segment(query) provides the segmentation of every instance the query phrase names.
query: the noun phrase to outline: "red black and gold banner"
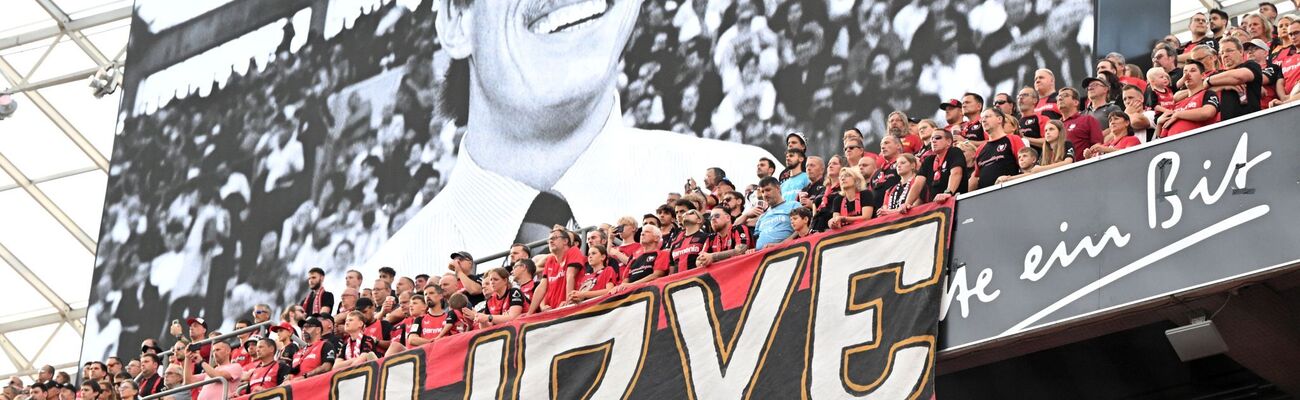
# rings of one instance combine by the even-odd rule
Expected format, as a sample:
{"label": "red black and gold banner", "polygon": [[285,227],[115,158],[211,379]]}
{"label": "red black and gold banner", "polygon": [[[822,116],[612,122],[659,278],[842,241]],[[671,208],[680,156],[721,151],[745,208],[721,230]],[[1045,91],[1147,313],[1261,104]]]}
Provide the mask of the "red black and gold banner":
{"label": "red black and gold banner", "polygon": [[818,399],[867,397],[889,399],[928,399],[933,395],[937,328],[943,270],[950,242],[952,203],[915,209],[907,215],[875,219],[848,229],[816,235],[800,241],[673,276],[580,305],[522,319],[500,326],[450,337],[403,354],[255,394],[252,399],[507,399],[728,399],[745,398]]}

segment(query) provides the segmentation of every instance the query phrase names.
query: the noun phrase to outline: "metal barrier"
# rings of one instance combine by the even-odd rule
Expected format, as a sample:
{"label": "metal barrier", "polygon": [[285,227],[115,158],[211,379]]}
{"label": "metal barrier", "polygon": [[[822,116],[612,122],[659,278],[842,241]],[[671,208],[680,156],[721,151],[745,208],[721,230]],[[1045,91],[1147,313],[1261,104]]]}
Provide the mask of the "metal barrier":
{"label": "metal barrier", "polygon": [[[269,320],[264,322],[256,324],[215,337],[192,342],[191,345],[199,344],[199,345],[217,342],[227,340],[245,333],[259,330],[273,325],[273,321]],[[173,350],[167,350],[157,354],[161,361],[160,365],[169,365],[170,358],[173,354]]]}
{"label": "metal barrier", "polygon": [[[485,257],[480,257],[475,263],[476,268],[482,265],[486,265],[494,261],[508,259],[509,254],[509,250],[491,254]],[[535,255],[546,249],[545,247],[548,243],[548,238],[523,244]],[[578,234],[581,239],[586,233],[598,228],[598,226],[589,226],[573,230]],[[505,267],[509,270],[510,266],[503,261],[501,266]],[[585,255],[586,245],[585,241],[582,248]]]}
{"label": "metal barrier", "polygon": [[222,399],[229,399],[229,386],[230,382],[224,378],[220,377],[210,378],[202,381],[184,385],[171,389],[140,398],[140,400],[149,400],[160,399],[166,396],[187,391],[214,383],[220,382],[222,385]]}

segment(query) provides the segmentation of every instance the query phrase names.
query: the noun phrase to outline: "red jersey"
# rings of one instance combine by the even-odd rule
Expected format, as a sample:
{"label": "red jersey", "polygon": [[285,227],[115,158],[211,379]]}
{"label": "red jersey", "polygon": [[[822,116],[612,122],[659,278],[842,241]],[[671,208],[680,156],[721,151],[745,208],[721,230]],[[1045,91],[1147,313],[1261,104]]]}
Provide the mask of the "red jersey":
{"label": "red jersey", "polygon": [[473,329],[472,321],[465,317],[462,311],[458,310],[449,310],[446,314],[443,328],[441,329],[448,331],[448,335],[452,335],[469,331]]}
{"label": "red jersey", "polygon": [[[519,290],[523,293],[526,303],[531,304],[532,299],[534,295],[538,282],[535,276],[533,279],[528,282],[524,284],[519,286]],[[524,311],[527,312],[527,309]]]}
{"label": "red jersey", "polygon": [[1040,96],[1038,103],[1034,109],[1034,113],[1040,115],[1047,117],[1050,119],[1061,119],[1061,114],[1057,105],[1057,95],[1055,91],[1045,96]]}
{"label": "red jersey", "polygon": [[732,227],[727,233],[716,232],[710,235],[705,244],[703,252],[708,253],[716,253],[734,249],[741,244],[748,244],[744,237],[744,232],[736,227]]}
{"label": "red jersey", "polygon": [[1105,145],[1116,148],[1118,150],[1136,146],[1142,143],[1140,141],[1136,136],[1128,135],[1106,143]]}
{"label": "red jersey", "polygon": [[264,365],[259,364],[253,371],[249,379],[249,393],[254,393],[273,388],[280,385],[289,374],[290,368],[282,363],[273,361]]}
{"label": "red jersey", "polygon": [[969,121],[964,123],[962,127],[961,136],[965,137],[967,140],[976,141],[985,141],[988,139],[983,127],[978,121]]}
{"label": "red jersey", "polygon": [[503,295],[499,296],[494,294],[488,297],[486,301],[486,310],[489,315],[504,315],[512,308],[517,306],[522,308],[526,308],[527,304],[521,291],[516,288],[509,288]]}
{"label": "red jersey", "polygon": [[543,303],[552,308],[559,307],[567,298],[567,271],[569,267],[577,267],[578,274],[575,278],[575,283],[582,280],[586,263],[586,259],[577,247],[570,247],[563,255],[563,263],[553,255],[549,256],[544,265],[543,276],[547,281],[548,286]]}
{"label": "red jersey", "polygon": [[1181,101],[1177,102],[1173,110],[1177,111],[1198,109],[1206,105],[1212,105],[1215,109],[1215,113],[1213,117],[1204,121],[1197,122],[1183,119],[1179,119],[1173,123],[1170,127],[1161,133],[1161,137],[1167,137],[1179,134],[1221,121],[1218,111],[1220,101],[1216,92],[1209,90],[1202,89],[1202,90],[1189,96]]}
{"label": "red jersey", "polygon": [[1284,92],[1291,93],[1298,82],[1300,82],[1300,51],[1294,46],[1287,48],[1280,52],[1274,57],[1273,62],[1281,68],[1281,73],[1284,84]]}
{"label": "red jersey", "polygon": [[925,144],[917,133],[909,133],[900,140],[904,152],[914,154],[921,151]]}
{"label": "red jersey", "polygon": [[317,368],[325,363],[335,363],[337,356],[337,352],[333,344],[328,341],[318,339],[315,343],[308,345],[308,347],[295,353],[293,360],[293,374],[301,376]]}
{"label": "red jersey", "polygon": [[247,367],[252,361],[250,355],[245,352],[242,346],[235,347],[231,346],[234,347],[231,351],[231,362],[241,365],[241,367]]}
{"label": "red jersey", "polygon": [[[1066,129],[1066,139],[1074,145],[1074,154],[1083,154],[1083,152],[1094,144],[1099,144],[1104,141],[1104,137],[1100,124],[1092,115],[1083,113],[1078,113],[1068,118],[1063,119],[1062,122]],[[1014,152],[1011,158],[1015,159],[1016,155]]]}
{"label": "red jersey", "polygon": [[620,283],[619,279],[619,275],[615,268],[609,266],[605,266],[598,271],[593,271],[587,274],[576,290],[581,291],[601,290],[606,289],[610,285],[616,285]]}
{"label": "red jersey", "polygon": [[424,339],[431,340],[439,335],[443,327],[441,319],[428,315],[424,315],[416,317],[408,317],[401,324],[406,328],[403,335],[403,343],[406,343],[406,337],[412,334],[418,335]]}
{"label": "red jersey", "polygon": [[696,261],[705,244],[708,239],[708,235],[702,231],[698,231],[693,234],[685,234],[685,232],[677,237],[673,245],[671,254],[673,262],[679,271],[693,269],[696,267]]}

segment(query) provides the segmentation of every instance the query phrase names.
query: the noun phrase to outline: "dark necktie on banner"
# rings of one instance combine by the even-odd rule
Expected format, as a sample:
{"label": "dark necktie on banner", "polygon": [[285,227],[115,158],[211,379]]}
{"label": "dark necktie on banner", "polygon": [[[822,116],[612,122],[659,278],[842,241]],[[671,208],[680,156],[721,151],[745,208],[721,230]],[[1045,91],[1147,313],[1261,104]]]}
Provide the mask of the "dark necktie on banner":
{"label": "dark necktie on banner", "polygon": [[528,243],[539,240],[547,239],[554,225],[561,225],[571,229],[576,226],[571,208],[565,199],[555,192],[543,191],[537,195],[526,213],[516,236],[516,243]]}

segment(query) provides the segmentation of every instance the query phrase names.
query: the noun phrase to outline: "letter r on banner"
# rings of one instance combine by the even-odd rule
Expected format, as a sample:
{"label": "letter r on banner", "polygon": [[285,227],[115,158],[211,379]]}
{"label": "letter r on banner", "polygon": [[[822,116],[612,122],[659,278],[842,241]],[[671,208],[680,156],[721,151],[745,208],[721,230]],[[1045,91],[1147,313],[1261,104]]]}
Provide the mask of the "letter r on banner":
{"label": "letter r on banner", "polygon": [[893,223],[825,239],[818,245],[811,268],[812,300],[804,381],[811,399],[869,398],[874,399],[913,399],[922,392],[931,374],[936,346],[936,321],[916,317],[920,308],[938,306],[940,281],[946,244],[947,213],[937,212],[907,221]]}

